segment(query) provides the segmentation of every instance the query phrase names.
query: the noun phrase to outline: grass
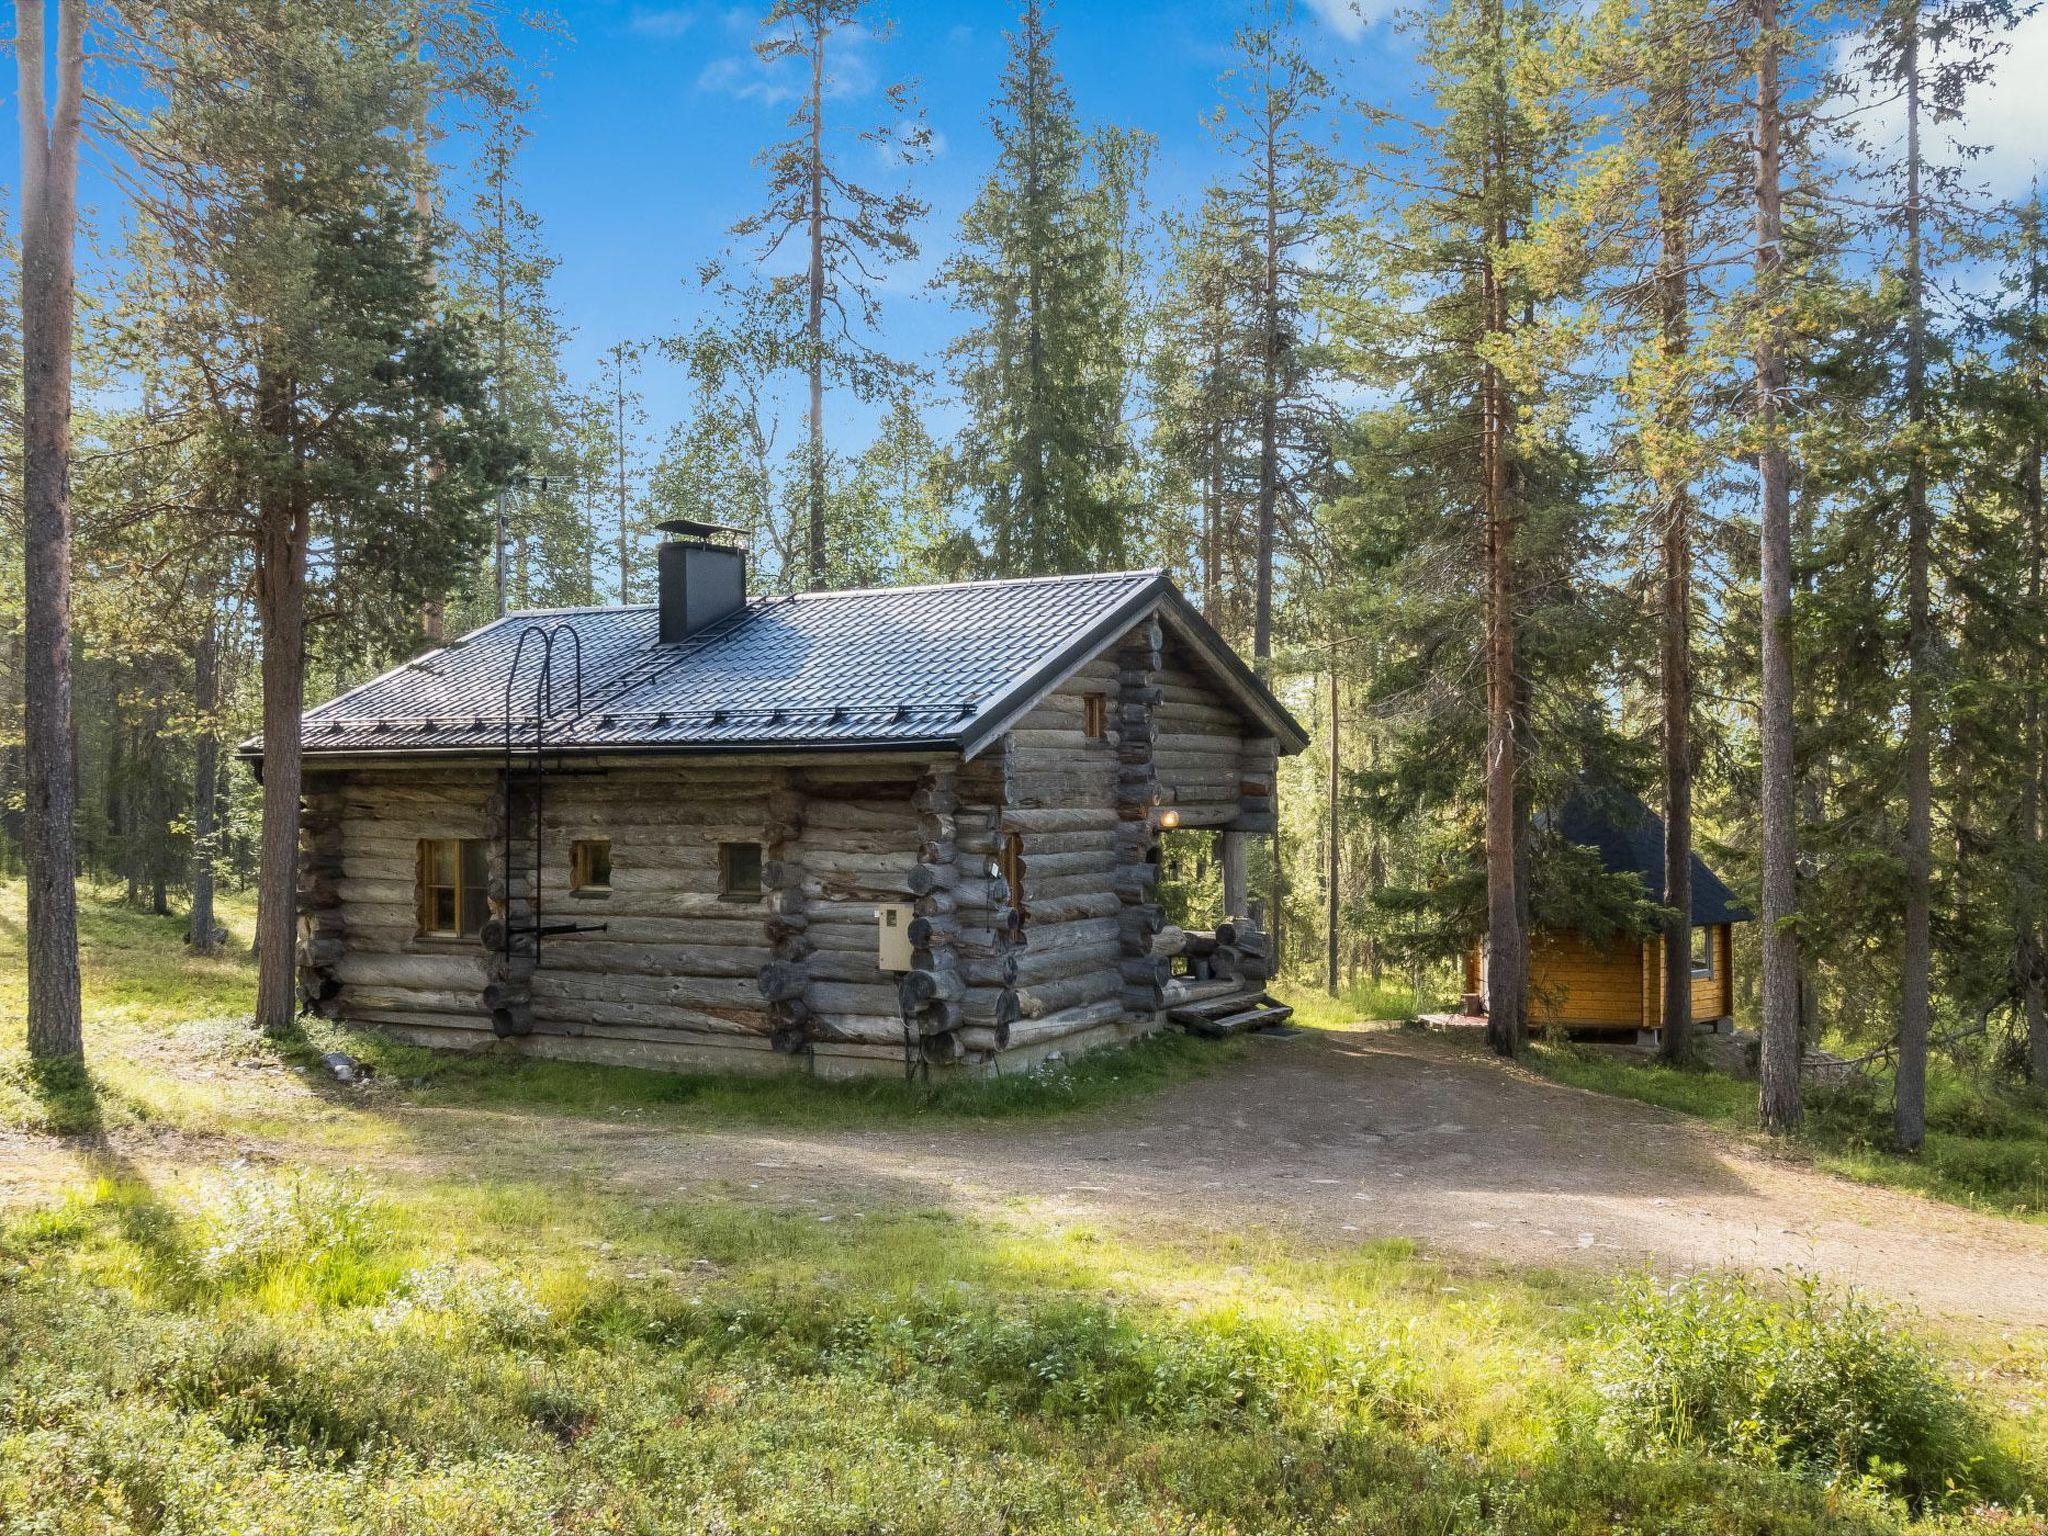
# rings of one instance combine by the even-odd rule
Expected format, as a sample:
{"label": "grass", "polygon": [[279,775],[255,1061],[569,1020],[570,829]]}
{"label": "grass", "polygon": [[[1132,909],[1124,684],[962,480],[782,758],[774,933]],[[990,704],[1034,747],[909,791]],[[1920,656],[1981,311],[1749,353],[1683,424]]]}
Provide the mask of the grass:
{"label": "grass", "polygon": [[[927,1209],[757,1209],[720,1201],[627,1200],[553,1179],[510,1184],[383,1176],[373,1196],[359,1182],[249,1166],[190,1170],[169,1181],[106,1176],[0,1230],[0,1528],[76,1532],[228,1530],[441,1533],[510,1531],[1502,1531],[2040,1532],[2019,1510],[2043,1485],[2024,1425],[1974,1410],[1940,1367],[1913,1381],[1945,1418],[1928,1485],[1856,1457],[1790,1457],[1685,1431],[1649,1438],[1616,1432],[1614,1380],[1658,1382],[1627,1342],[1634,1296],[1552,1276],[1453,1273],[1393,1241],[1309,1259],[1255,1240],[1209,1250],[1113,1242],[1086,1224],[990,1224]],[[1812,1372],[1855,1411],[1869,1394],[1864,1374]]]}
{"label": "grass", "polygon": [[[832,1082],[794,1073],[755,1077],[604,1067],[494,1052],[465,1055],[410,1046],[383,1035],[308,1019],[295,1042],[267,1041],[247,1022],[253,1005],[252,905],[230,897],[221,906],[232,939],[220,958],[195,957],[181,946],[182,920],[151,915],[87,891],[80,906],[82,974],[92,1070],[90,1084],[63,1069],[34,1074],[19,1054],[19,1033],[0,1034],[0,1124],[65,1133],[135,1123],[222,1134],[306,1131],[305,1105],[273,1077],[249,1076],[248,1064],[313,1074],[323,1051],[344,1050],[374,1070],[367,1102],[386,1108],[459,1104],[553,1114],[632,1112],[696,1124],[856,1125],[1071,1114],[1097,1110],[1225,1066],[1248,1049],[1243,1041],[1201,1042],[1175,1033],[1056,1067],[982,1080],[905,1081],[894,1076]],[[26,1002],[21,956],[22,886],[0,884],[0,1020],[20,1020]],[[328,1127],[336,1135],[354,1135],[353,1116],[331,1116]]]}
{"label": "grass", "polygon": [[1367,981],[1347,986],[1334,998],[1321,987],[1290,982],[1276,983],[1272,989],[1274,995],[1295,1008],[1294,1022],[1310,1028],[1340,1028],[1362,1021],[1399,1020],[1446,1010],[1454,1000],[1448,993],[1449,976],[1426,978],[1419,987],[1390,975],[1377,981]]}
{"label": "grass", "polygon": [[[1998,1087],[1938,1060],[1930,1064],[1927,1136],[1919,1156],[1904,1156],[1890,1149],[1889,1082],[1876,1077],[1837,1087],[1808,1086],[1806,1125],[1790,1146],[1826,1170],[1867,1183],[1912,1191],[1959,1205],[2048,1222],[2048,1103],[2037,1093]],[[1757,1085],[1699,1069],[1675,1069],[1654,1061],[1564,1042],[1533,1045],[1528,1060],[1535,1069],[1559,1081],[1701,1117],[1740,1133],[1757,1129]]]}
{"label": "grass", "polygon": [[[360,1091],[299,1070],[324,1033],[279,1052],[247,1029],[247,960],[185,957],[170,925],[91,902],[85,910],[92,1077],[54,1085],[10,1068],[0,1110],[20,1128],[115,1128],[65,1145],[31,1135],[0,1154],[11,1209],[0,1221],[0,1530],[62,1533],[261,1531],[447,1536],[523,1531],[723,1533],[1270,1532],[2048,1533],[2033,1509],[2048,1498],[2048,1344],[2036,1334],[1923,1340],[1915,1320],[1839,1293],[1738,1285],[1739,1305],[1691,1306],[1654,1282],[1444,1264],[1399,1241],[1305,1246],[1286,1233],[1138,1236],[1027,1203],[973,1217],[929,1193],[904,1201],[791,1187],[772,1199],[691,1188],[687,1176],[626,1187],[604,1165],[545,1155],[548,1117],[574,1111],[640,1134],[709,1118],[774,1132],[796,1120],[911,1126],[929,1119],[1102,1110],[1219,1059],[1174,1048],[983,1090],[709,1080],[498,1058],[445,1058],[349,1035],[378,1076]],[[457,1159],[422,1124],[453,1119],[502,1157]],[[0,1050],[19,1049],[18,964],[0,979]],[[1772,1390],[1758,1390],[1756,1341],[1770,1341]]]}

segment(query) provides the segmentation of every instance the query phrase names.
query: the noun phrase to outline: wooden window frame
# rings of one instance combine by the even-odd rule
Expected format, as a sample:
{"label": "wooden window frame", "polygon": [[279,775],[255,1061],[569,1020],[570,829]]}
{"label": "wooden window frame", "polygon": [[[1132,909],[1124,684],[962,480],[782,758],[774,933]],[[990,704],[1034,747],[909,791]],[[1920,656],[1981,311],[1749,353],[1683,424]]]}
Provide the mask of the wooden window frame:
{"label": "wooden window frame", "polygon": [[[488,915],[488,864],[484,840],[446,837],[422,838],[416,843],[416,936],[423,940],[458,941],[477,938]],[[452,862],[452,884],[430,880],[436,850],[449,849]],[[454,926],[436,926],[434,893],[447,890]]]}
{"label": "wooden window frame", "polygon": [[1699,953],[1693,957],[1691,972],[1693,979],[1713,979],[1717,973],[1716,956],[1718,945],[1716,928],[1709,926],[1700,926],[1693,929],[1695,943],[1699,945]]}
{"label": "wooden window frame", "polygon": [[1106,692],[1083,693],[1083,733],[1088,740],[1106,742],[1108,738],[1108,698]]}
{"label": "wooden window frame", "polygon": [[[719,892],[721,899],[737,901],[755,901],[766,895],[765,867],[765,851],[758,841],[720,842],[719,849]],[[752,888],[736,887],[733,877],[733,853],[743,848],[752,850],[755,867]]]}
{"label": "wooden window frame", "polygon": [[611,840],[606,838],[573,839],[571,846],[570,890],[573,895],[589,898],[607,897],[611,891]]}

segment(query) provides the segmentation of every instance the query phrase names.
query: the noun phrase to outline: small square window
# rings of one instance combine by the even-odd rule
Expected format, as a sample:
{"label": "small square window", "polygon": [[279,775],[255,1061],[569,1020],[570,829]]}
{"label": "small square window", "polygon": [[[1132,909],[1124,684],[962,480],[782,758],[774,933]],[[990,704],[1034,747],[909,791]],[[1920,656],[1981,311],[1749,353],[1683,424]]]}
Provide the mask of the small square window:
{"label": "small square window", "polygon": [[1099,692],[1091,692],[1083,695],[1084,717],[1084,735],[1091,740],[1105,740],[1107,736],[1107,695]]}
{"label": "small square window", "polygon": [[720,891],[722,896],[732,898],[755,898],[763,894],[761,845],[753,842],[729,842],[720,844]]}
{"label": "small square window", "polygon": [[596,894],[609,891],[611,883],[611,845],[609,840],[578,840],[571,844],[571,892]]}

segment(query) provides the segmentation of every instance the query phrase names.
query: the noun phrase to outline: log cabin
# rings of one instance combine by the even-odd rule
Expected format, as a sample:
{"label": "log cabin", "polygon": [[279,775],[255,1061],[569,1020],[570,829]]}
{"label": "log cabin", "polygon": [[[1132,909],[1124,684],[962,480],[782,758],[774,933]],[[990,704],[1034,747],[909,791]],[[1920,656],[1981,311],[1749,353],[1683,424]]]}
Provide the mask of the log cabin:
{"label": "log cabin", "polygon": [[[748,599],[745,551],[727,529],[664,523],[656,604],[512,613],[305,713],[298,968],[304,1007],[437,1047],[503,1042],[531,1054],[660,1067],[859,1073],[1001,1070],[1156,1031],[1189,987],[1217,1012],[1215,972],[1175,979],[1154,888],[1162,828],[1208,828],[1217,841],[1230,912],[1247,913],[1246,841],[1273,833],[1276,758],[1306,745],[1302,727],[1158,570]],[[1234,1017],[1265,1018],[1261,962]],[[260,741],[241,748],[260,774]]]}
{"label": "log cabin", "polygon": [[[1664,945],[1661,934],[1642,939],[1624,934],[1599,943],[1571,931],[1537,930],[1530,939],[1529,1015],[1532,1027],[1592,1034],[1629,1032],[1655,1035],[1663,1023]],[[1580,792],[1574,793],[1548,822],[1563,840],[1594,850],[1606,871],[1639,877],[1651,902],[1663,903],[1663,821],[1637,797],[1619,792]],[[1734,1011],[1732,926],[1752,917],[1696,852],[1691,859],[1692,945],[1691,1007],[1694,1026],[1723,1027]],[[1485,1011],[1484,940],[1469,949],[1465,963],[1465,1011],[1477,1014]]]}

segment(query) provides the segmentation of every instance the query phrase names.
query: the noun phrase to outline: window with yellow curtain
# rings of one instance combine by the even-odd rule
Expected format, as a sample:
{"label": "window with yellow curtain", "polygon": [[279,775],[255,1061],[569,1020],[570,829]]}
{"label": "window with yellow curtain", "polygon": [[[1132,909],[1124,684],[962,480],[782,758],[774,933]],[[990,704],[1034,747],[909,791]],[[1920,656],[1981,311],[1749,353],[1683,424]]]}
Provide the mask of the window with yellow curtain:
{"label": "window with yellow curtain", "polygon": [[476,936],[488,914],[488,867],[485,841],[479,839],[425,838],[418,841],[417,868],[417,903],[419,932],[426,936],[455,938]]}

